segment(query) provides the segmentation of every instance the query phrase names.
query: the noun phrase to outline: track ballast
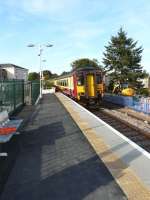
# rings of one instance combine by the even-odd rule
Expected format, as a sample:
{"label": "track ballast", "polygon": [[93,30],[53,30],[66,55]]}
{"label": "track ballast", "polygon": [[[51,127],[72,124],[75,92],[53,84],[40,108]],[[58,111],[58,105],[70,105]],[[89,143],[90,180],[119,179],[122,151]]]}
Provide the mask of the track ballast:
{"label": "track ballast", "polygon": [[113,115],[109,114],[111,113],[106,113],[104,109],[100,107],[93,107],[95,106],[88,107],[81,103],[82,106],[86,107],[86,109],[87,109],[98,117],[118,131],[131,140],[148,152],[150,153],[150,135],[149,135],[143,131],[134,126],[133,126],[127,122],[118,118]]}

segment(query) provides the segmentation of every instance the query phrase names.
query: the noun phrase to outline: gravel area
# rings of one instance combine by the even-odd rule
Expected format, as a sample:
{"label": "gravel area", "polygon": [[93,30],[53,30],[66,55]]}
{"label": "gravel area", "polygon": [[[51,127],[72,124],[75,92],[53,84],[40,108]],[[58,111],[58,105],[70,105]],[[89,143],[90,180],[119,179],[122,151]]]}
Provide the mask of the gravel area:
{"label": "gravel area", "polygon": [[122,120],[123,121],[127,122],[128,124],[132,124],[131,125],[136,127],[146,133],[149,134],[150,137],[150,124],[147,123],[147,121],[142,121],[144,120],[137,119],[128,115],[128,113],[124,113],[117,110],[110,109],[112,110],[105,108],[103,108],[103,111],[109,114],[113,115],[118,118]]}
{"label": "gravel area", "polygon": [[130,109],[132,108],[124,107],[126,108],[122,108],[118,109],[119,112],[126,113],[131,116],[142,121],[145,121],[150,124],[150,115],[140,112]]}

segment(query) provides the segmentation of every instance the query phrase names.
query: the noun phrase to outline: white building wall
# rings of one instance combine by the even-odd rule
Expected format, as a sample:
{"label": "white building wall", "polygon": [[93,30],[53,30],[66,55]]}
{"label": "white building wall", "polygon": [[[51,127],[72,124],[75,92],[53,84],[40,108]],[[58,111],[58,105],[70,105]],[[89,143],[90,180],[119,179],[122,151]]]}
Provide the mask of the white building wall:
{"label": "white building wall", "polygon": [[28,70],[27,69],[15,68],[15,74],[14,72],[15,76],[15,79],[20,79],[27,80],[28,76]]}
{"label": "white building wall", "polygon": [[3,70],[4,68],[7,72],[8,79],[22,79],[26,81],[28,78],[28,70],[26,69],[19,68],[12,66],[8,67],[3,67]]}

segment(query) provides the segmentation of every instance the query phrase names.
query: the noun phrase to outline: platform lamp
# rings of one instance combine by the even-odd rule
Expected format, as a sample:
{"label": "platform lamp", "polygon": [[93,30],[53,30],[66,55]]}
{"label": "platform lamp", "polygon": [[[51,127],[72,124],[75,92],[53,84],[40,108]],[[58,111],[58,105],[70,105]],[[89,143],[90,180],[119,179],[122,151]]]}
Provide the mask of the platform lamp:
{"label": "platform lamp", "polygon": [[39,54],[38,55],[40,59],[39,58],[39,63],[40,67],[39,65],[40,69],[40,98],[42,98],[42,53],[45,47],[49,48],[47,47],[53,47],[53,45],[51,44],[30,44],[26,46],[31,48],[32,47],[38,47],[39,51]]}

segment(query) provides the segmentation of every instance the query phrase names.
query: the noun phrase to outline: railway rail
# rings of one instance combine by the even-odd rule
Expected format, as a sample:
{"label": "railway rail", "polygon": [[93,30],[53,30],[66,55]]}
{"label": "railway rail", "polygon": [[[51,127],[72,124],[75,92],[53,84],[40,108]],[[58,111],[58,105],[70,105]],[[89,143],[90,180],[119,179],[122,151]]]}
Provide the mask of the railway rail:
{"label": "railway rail", "polygon": [[150,132],[149,134],[135,126],[130,124],[122,119],[120,119],[116,116],[115,116],[110,113],[105,112],[105,110],[102,106],[100,107],[93,107],[95,106],[88,107],[83,104],[84,103],[79,103],[83,106],[98,117],[120,132],[125,136],[134,142],[145,150],[150,153]]}

